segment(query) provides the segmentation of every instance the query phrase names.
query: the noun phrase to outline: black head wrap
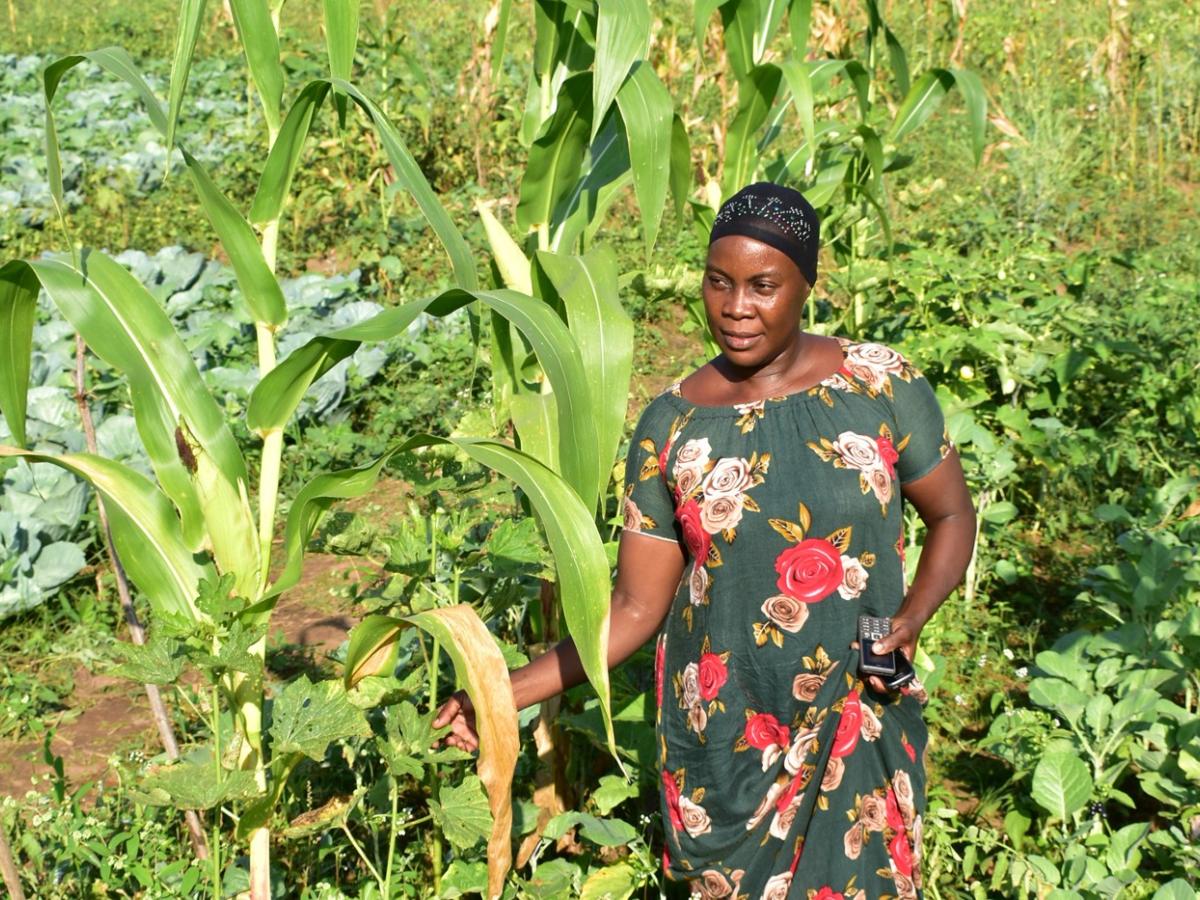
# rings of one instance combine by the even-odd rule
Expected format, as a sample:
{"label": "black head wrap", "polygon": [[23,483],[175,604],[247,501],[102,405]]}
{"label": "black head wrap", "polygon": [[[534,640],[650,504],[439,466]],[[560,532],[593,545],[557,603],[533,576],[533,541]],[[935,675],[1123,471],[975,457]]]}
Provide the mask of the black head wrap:
{"label": "black head wrap", "polygon": [[745,187],[724,202],[716,215],[710,238],[710,244],[719,238],[731,235],[746,236],[762,242],[782,252],[794,261],[811,288],[816,282],[820,224],[815,210],[799,191],[769,182],[759,182]]}

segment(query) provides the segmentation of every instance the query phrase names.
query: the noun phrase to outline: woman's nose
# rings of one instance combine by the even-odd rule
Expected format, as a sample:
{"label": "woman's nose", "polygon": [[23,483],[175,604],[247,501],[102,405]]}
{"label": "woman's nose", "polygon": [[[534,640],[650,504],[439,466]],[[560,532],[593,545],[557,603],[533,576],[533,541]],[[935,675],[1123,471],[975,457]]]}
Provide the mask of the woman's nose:
{"label": "woman's nose", "polygon": [[722,312],[727,318],[740,319],[752,317],[755,313],[755,309],[748,292],[745,288],[736,287],[728,292]]}

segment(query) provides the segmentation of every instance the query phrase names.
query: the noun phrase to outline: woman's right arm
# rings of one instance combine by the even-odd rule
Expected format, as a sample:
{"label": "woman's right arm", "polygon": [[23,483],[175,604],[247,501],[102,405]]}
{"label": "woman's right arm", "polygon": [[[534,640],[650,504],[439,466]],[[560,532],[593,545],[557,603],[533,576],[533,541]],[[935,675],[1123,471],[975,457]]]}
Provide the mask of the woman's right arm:
{"label": "woman's right arm", "polygon": [[[623,532],[620,539],[616,583],[613,590],[609,618],[608,664],[610,670],[625,660],[657,633],[670,608],[684,570],[685,558],[682,547],[676,542],[634,532]],[[543,655],[511,673],[514,697],[518,710],[539,703],[585,681],[586,676],[573,639],[567,637]],[[442,706],[433,724],[436,729],[450,724],[451,732],[444,738],[448,744],[469,751],[477,750],[478,740],[474,725],[474,712],[464,692],[458,691]]]}

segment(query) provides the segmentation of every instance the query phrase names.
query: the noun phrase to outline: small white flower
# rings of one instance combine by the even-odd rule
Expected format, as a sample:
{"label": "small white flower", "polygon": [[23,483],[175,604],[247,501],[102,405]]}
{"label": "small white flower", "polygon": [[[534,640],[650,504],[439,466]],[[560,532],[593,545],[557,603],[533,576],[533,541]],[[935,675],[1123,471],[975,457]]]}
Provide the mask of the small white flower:
{"label": "small white flower", "polygon": [[960,706],[965,706],[966,702],[965,698],[960,694],[956,694],[954,698],[955,703]]}
{"label": "small white flower", "polygon": [[978,666],[981,668],[985,666],[987,662],[987,653],[981,654],[978,660]]}
{"label": "small white flower", "polygon": [[1018,678],[1023,678],[1027,677],[1028,673],[1028,668],[1023,666],[1016,669],[1015,673]]}
{"label": "small white flower", "polygon": [[1014,658],[1014,654],[1011,649],[1006,647],[1002,652],[1005,658],[1011,662]]}

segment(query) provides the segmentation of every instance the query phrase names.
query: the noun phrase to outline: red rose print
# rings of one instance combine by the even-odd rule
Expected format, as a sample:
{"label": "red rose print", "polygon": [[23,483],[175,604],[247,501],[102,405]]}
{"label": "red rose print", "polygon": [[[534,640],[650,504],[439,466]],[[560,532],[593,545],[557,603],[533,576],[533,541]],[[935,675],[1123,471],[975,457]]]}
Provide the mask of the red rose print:
{"label": "red rose print", "polygon": [[895,478],[895,463],[899,460],[899,456],[890,437],[880,436],[876,441],[879,453],[890,477]]}
{"label": "red rose print", "polygon": [[670,859],[668,851],[666,847],[664,846],[662,857],[662,864],[664,873],[669,871],[670,867]]}
{"label": "red rose print", "polygon": [[701,523],[699,505],[694,498],[676,509],[675,516],[681,526],[685,543],[697,564],[701,564],[707,558],[711,540],[711,536],[705,531]]}
{"label": "red rose print", "polygon": [[854,749],[858,741],[861,729],[862,719],[861,705],[857,691],[851,691],[847,696],[831,751],[831,755],[836,758],[841,758],[849,755]]}
{"label": "red rose print", "polygon": [[656,702],[658,707],[662,707],[663,697],[663,688],[665,657],[665,640],[659,639],[656,649],[655,668]]}
{"label": "red rose print", "polygon": [[841,555],[836,547],[827,540],[819,538],[808,538],[785,550],[776,558],[775,567],[779,575],[777,584],[780,591],[802,602],[813,603],[822,600],[836,590],[843,581]]}
{"label": "red rose print", "polygon": [[788,870],[794,874],[797,868],[802,855],[803,847],[803,843],[801,842],[796,851]]}
{"label": "red rose print", "polygon": [[711,653],[703,653],[699,663],[699,692],[702,699],[706,700],[712,700],[716,698],[721,687],[726,683],[728,674],[726,665],[718,655]]}
{"label": "red rose print", "polygon": [[674,829],[678,831],[685,829],[679,805],[680,795],[678,786],[673,776],[664,769],[662,775],[664,794],[667,804],[670,821]]}
{"label": "red rose print", "polygon": [[840,892],[835,892],[830,886],[824,886],[814,895],[814,900],[844,900],[844,895]]}
{"label": "red rose print", "polygon": [[781,813],[787,809],[794,799],[802,784],[802,774],[798,772],[792,780],[776,800],[776,810]]}
{"label": "red rose print", "polygon": [[661,451],[658,458],[660,474],[665,484],[668,478],[667,473],[667,463],[668,457],[672,444],[669,437]]}
{"label": "red rose print", "polygon": [[902,745],[911,762],[915,763],[916,759],[916,752],[914,746],[906,740],[904,740]]}
{"label": "red rose print", "polygon": [[894,790],[890,785],[887,789],[886,800],[886,819],[888,827],[898,831],[903,831],[904,825],[903,819]]}
{"label": "red rose print", "polygon": [[758,713],[748,719],[745,727],[744,736],[747,742],[753,747],[760,750],[765,750],[775,744],[785,747],[790,743],[790,730],[769,713]]}
{"label": "red rose print", "polygon": [[911,877],[913,866],[913,854],[905,832],[899,829],[889,845],[889,852],[897,871],[906,876]]}

